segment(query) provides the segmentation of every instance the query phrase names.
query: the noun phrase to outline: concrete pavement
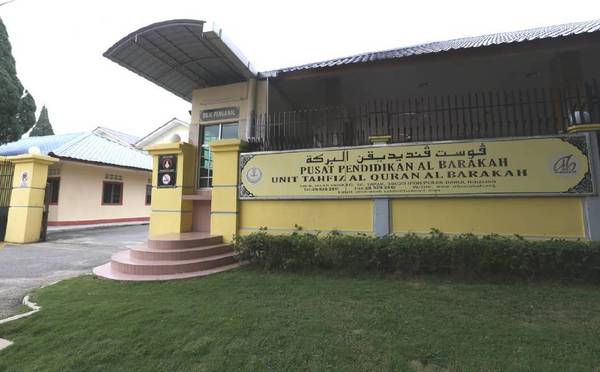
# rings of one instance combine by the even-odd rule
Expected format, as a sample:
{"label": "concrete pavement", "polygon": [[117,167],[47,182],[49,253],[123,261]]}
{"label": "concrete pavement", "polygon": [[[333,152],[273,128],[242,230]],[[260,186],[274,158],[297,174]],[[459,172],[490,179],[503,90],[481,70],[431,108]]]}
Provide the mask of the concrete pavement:
{"label": "concrete pavement", "polygon": [[48,242],[20,245],[7,244],[0,248],[0,320],[16,313],[23,297],[34,289],[53,282],[82,274],[91,273],[92,268],[109,261],[111,254],[124,249],[126,245],[138,244],[146,241],[148,233],[148,225],[132,225],[134,226],[111,227],[95,229],[54,232],[48,232]]}

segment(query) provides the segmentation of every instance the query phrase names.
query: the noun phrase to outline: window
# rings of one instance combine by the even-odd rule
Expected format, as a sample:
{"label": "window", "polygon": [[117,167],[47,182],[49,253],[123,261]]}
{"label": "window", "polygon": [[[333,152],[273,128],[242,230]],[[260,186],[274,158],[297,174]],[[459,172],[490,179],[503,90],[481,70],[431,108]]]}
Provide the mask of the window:
{"label": "window", "polygon": [[225,124],[207,125],[202,127],[201,136],[201,145],[199,148],[199,160],[200,158],[198,177],[198,187],[203,188],[212,187],[212,158],[209,146],[208,144],[214,140],[225,139],[238,138],[238,123]]}
{"label": "window", "polygon": [[52,177],[47,179],[48,186],[47,190],[49,194],[49,204],[53,205],[57,205],[58,203],[59,196],[60,182],[60,178],[58,177]]}
{"label": "window", "polygon": [[102,205],[122,205],[123,189],[123,184],[119,182],[110,182],[104,181],[103,186]]}
{"label": "window", "polygon": [[145,204],[147,205],[151,205],[152,187],[152,185],[151,184],[147,184],[146,187]]}

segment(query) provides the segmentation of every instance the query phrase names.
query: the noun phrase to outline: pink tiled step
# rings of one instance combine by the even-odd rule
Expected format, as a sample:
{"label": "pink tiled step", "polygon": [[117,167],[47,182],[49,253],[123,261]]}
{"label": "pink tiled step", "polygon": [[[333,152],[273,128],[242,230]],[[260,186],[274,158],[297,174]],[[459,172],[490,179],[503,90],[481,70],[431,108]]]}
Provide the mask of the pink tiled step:
{"label": "pink tiled step", "polygon": [[121,251],[112,256],[111,262],[113,269],[126,274],[139,274],[143,275],[148,274],[154,275],[183,273],[188,272],[206,270],[221,266],[229,265],[236,262],[234,252],[188,260],[166,260],[162,261],[150,260],[143,260],[132,258],[129,251]]}
{"label": "pink tiled step", "polygon": [[146,260],[164,261],[165,260],[190,260],[198,258],[223,254],[233,252],[233,246],[229,244],[219,244],[213,245],[181,249],[162,249],[150,248],[144,245],[140,246],[133,246],[129,247],[131,257],[135,259]]}
{"label": "pink tiled step", "polygon": [[220,244],[222,243],[222,236],[216,236],[204,233],[190,232],[192,233],[171,234],[156,236],[148,239],[147,245],[149,248],[160,249],[179,249],[204,246]]}
{"label": "pink tiled step", "polygon": [[237,268],[242,265],[241,263],[237,263],[225,266],[218,267],[213,269],[184,273],[164,275],[147,275],[125,274],[112,269],[111,262],[94,268],[94,274],[101,278],[122,281],[162,281],[182,279],[187,279],[206,276],[226,271]]}
{"label": "pink tiled step", "polygon": [[157,236],[150,238],[146,245],[131,246],[127,251],[119,252],[113,255],[109,263],[95,268],[93,272],[99,277],[108,279],[134,281],[163,280],[181,279],[207,275],[231,269],[239,266],[231,244],[223,244],[222,237],[201,233],[186,233]]}

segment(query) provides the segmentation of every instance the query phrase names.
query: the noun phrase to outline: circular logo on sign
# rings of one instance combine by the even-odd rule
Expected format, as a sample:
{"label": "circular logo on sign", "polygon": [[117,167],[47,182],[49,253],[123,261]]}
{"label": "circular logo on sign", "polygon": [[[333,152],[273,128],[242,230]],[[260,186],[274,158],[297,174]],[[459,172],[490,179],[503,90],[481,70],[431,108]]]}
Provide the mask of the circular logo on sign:
{"label": "circular logo on sign", "polygon": [[168,185],[171,181],[171,175],[167,174],[164,174],[161,179],[163,185]]}
{"label": "circular logo on sign", "polygon": [[247,179],[250,183],[255,184],[259,182],[261,180],[262,176],[262,172],[259,168],[255,167],[251,167],[246,174]]}

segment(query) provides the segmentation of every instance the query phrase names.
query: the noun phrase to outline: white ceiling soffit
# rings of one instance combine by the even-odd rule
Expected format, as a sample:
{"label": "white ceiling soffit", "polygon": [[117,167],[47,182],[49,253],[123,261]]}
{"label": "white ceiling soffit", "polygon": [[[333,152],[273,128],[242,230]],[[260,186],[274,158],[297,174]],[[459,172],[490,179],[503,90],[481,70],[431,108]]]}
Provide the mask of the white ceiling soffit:
{"label": "white ceiling soffit", "polygon": [[191,103],[193,89],[229,84],[244,81],[257,76],[254,68],[238,49],[224,36],[222,31],[213,25],[212,30],[208,30],[204,21],[183,19],[155,23],[133,32],[116,43],[102,55]]}

